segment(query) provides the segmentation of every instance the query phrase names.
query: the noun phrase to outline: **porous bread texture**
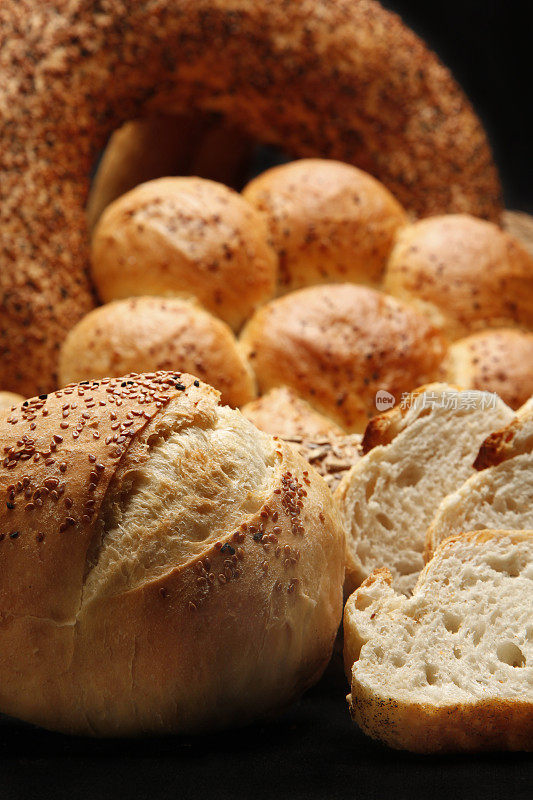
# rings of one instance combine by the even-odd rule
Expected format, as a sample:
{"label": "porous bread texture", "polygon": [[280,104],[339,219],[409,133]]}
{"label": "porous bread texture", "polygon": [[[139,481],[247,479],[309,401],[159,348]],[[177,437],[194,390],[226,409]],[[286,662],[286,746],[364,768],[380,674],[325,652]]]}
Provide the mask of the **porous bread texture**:
{"label": "porous bread texture", "polygon": [[142,295],[196,297],[206,309],[238,330],[255,309],[273,296],[277,277],[277,257],[270,244],[267,226],[263,216],[238,193],[219,183],[195,177],[165,177],[143,183],[115,200],[105,209],[93,233],[91,245],[91,275],[102,302]]}
{"label": "porous bread texture", "polygon": [[326,484],[290,446],[259,431],[237,411],[219,405],[216,391],[184,373],[159,373],[75,384],[46,397],[31,398],[6,417],[0,415],[0,434],[5,444],[0,469],[0,493],[7,499],[0,507],[0,634],[0,711],[54,730],[102,736],[198,731],[245,723],[284,707],[316,680],[328,662],[341,617],[345,540],[337,510]]}
{"label": "porous bread texture", "polygon": [[344,435],[343,430],[330,419],[314,410],[311,405],[301,398],[290,387],[283,386],[272,389],[257,399],[246,404],[240,409],[244,416],[260,429],[272,435],[279,436],[286,439],[299,438],[319,439],[326,437],[330,438]]}
{"label": "porous bread texture", "polygon": [[343,479],[335,494],[347,532],[347,585],[350,590],[359,585],[374,569],[385,566],[390,569],[396,589],[406,593],[411,591],[424,564],[425,534],[428,525],[442,499],[462,484],[473,471],[473,464],[481,443],[490,431],[513,419],[513,412],[496,396],[474,391],[464,392],[444,384],[435,384],[424,387],[406,398],[399,406],[371,421],[363,438],[363,456]]}
{"label": "porous bread texture", "polygon": [[494,444],[497,439],[503,443],[506,452],[494,454],[492,467],[487,452],[486,442],[482,445],[483,461],[483,471],[474,474],[458,489],[443,499],[428,528],[426,535],[426,561],[430,558],[441,541],[455,533],[485,529],[497,529],[516,530],[533,529],[533,424],[533,399],[520,410],[519,414],[508,427],[488,438]]}
{"label": "porous bread texture", "polygon": [[420,576],[411,598],[394,592],[388,570],[378,570],[348,599],[344,614],[345,662],[351,677],[351,693],[348,698],[352,716],[367,734],[393,747],[421,752],[493,749],[533,749],[533,530],[519,532],[501,530],[470,533],[450,538],[443,542]]}
{"label": "porous bread texture", "polygon": [[409,222],[406,213],[386,187],[370,175],[346,163],[324,159],[302,159],[271,168],[252,180],[243,190],[243,196],[265,215],[273,244],[279,258],[278,295],[309,285],[349,281],[376,287],[380,285],[396,231]]}
{"label": "porous bread texture", "polygon": [[161,576],[173,565],[186,563],[201,554],[207,543],[223,536],[257,514],[272,491],[276,462],[275,441],[252,428],[239,413],[227,407],[219,407],[208,426],[185,425],[180,407],[171,404],[157,419],[157,428],[148,425],[129,450],[127,461],[118,469],[111,484],[98,522],[100,545],[92,557],[93,563],[85,581],[83,601],[128,590]]}
{"label": "porous bread texture", "polygon": [[80,320],[69,332],[62,344],[59,355],[59,376],[60,386],[84,380],[123,375],[133,371],[138,373],[174,369],[193,374],[221,392],[222,401],[234,407],[250,401],[256,395],[254,375],[239,349],[236,340],[228,325],[207,311],[193,298],[143,296],[110,302],[95,309]]}
{"label": "porous bread texture", "polygon": [[[0,5],[0,25],[3,35],[0,105],[2,112],[0,160],[0,222],[3,244],[0,280],[2,294],[0,384],[7,389],[29,395],[57,387],[57,350],[69,328],[95,305],[88,274],[88,241],[85,209],[92,164],[110,134],[124,121],[151,115],[208,110],[220,112],[250,136],[282,147],[294,156],[327,156],[358,165],[381,180],[403,205],[419,215],[464,211],[497,220],[501,211],[500,188],[488,141],[478,118],[448,70],[401,20],[371,0],[306,0],[282,4],[266,0],[197,0],[193,2],[158,2],[155,14],[153,0],[105,0],[105,13],[94,13],[95,4],[71,0],[4,0]],[[123,20],[127,19],[128,35],[123,36]]]}

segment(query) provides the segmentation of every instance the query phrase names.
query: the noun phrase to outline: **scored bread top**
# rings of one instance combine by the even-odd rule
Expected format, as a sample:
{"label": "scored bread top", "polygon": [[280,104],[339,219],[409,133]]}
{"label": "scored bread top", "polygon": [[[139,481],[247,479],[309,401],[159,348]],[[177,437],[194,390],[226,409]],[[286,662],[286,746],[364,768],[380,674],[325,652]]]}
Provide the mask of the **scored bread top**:
{"label": "scored bread top", "polygon": [[5,443],[0,482],[4,503],[0,510],[0,636],[0,711],[57,730],[105,735],[196,730],[247,721],[286,704],[318,678],[329,658],[341,615],[345,541],[337,510],[325,483],[290,446],[259,431],[237,411],[218,404],[218,393],[188,374],[156,373],[75,384],[47,396],[33,398],[0,419],[0,435]]}
{"label": "scored bread top", "polygon": [[218,393],[189,375],[178,373],[154,373],[87,382],[24,401],[16,410],[0,421],[3,455],[0,470],[0,598],[10,597],[8,606],[13,614],[39,613],[60,623],[70,618],[80,602],[87,557],[104,496],[119,465],[131,442],[171,400],[178,399],[183,417],[200,425],[209,419],[218,402]]}

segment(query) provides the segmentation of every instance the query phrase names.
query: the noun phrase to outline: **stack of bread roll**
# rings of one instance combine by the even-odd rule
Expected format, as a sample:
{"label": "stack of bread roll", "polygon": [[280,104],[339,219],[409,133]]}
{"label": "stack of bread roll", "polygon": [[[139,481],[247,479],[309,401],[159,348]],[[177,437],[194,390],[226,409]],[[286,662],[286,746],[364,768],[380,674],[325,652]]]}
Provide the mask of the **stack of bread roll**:
{"label": "stack of bread roll", "polygon": [[[139,185],[103,208],[125,171],[119,138],[96,180],[90,207],[102,210],[92,238],[92,277],[104,306],[91,313],[72,329],[63,346],[59,363],[60,383],[137,371],[179,368],[190,371],[220,390],[224,402],[240,407],[261,396],[261,410],[254,422],[274,434],[311,439],[361,433],[377,409],[378,394],[394,403],[417,385],[445,379],[469,389],[495,391],[515,409],[533,393],[533,259],[520,242],[494,224],[465,214],[449,214],[413,222],[392,195],[378,180],[350,165],[326,159],[303,159],[267,170],[244,187],[241,195],[211,180],[196,178],[161,178]],[[285,389],[281,407],[276,389]],[[128,152],[128,132],[121,147]]]}

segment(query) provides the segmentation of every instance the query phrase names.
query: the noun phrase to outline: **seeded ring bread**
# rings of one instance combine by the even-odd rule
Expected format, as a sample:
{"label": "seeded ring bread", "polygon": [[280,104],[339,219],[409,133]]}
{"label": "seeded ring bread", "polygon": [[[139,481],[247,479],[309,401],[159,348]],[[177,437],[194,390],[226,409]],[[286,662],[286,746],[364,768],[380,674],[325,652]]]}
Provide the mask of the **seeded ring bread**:
{"label": "seeded ring bread", "polygon": [[0,88],[0,225],[2,232],[0,271],[0,386],[27,395],[56,388],[58,347],[68,331],[96,301],[88,275],[88,237],[85,211],[92,165],[110,133],[125,121],[159,113],[219,111],[253,137],[282,147],[292,156],[325,156],[355,164],[379,178],[402,205],[418,214],[464,211],[497,220],[500,213],[500,187],[485,133],[464,95],[451,76],[415,34],[373,0],[303,0],[295,4],[261,0],[174,0],[106,0],[105,4],[72,0],[3,0],[0,11],[3,40]]}
{"label": "seeded ring bread", "polygon": [[34,397],[0,419],[3,459],[0,465],[0,601],[2,616],[0,631],[0,711],[57,731],[104,736],[193,731],[244,723],[283,707],[317,679],[329,660],[341,616],[345,539],[331,495],[320,476],[288,445],[256,430],[239,412],[219,405],[216,391],[185,373],[154,373],[73,385],[48,396]]}

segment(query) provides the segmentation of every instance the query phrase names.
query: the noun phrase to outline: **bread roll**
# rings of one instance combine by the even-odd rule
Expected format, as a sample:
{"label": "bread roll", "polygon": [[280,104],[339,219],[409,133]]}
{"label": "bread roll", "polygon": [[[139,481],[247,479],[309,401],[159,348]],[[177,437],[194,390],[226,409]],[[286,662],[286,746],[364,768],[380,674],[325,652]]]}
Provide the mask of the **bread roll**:
{"label": "bread roll", "polygon": [[227,325],[204,310],[198,304],[178,298],[139,297],[109,303],[90,312],[70,331],[61,349],[59,363],[60,385],[91,379],[122,375],[132,371],[141,372],[164,370],[179,370],[193,373],[220,391],[223,402],[235,407],[251,400],[255,395],[255,385],[252,371],[239,351],[233,334]]}
{"label": "bread roll", "polygon": [[513,329],[502,329],[479,332],[457,341],[450,347],[443,363],[444,376],[446,380],[458,384],[464,388],[483,390],[496,393],[510,406],[515,409],[522,405],[533,393],[533,333],[528,333]]}
{"label": "bread roll", "polygon": [[[27,396],[57,387],[57,351],[67,332],[94,304],[93,289],[88,278],[89,257],[86,206],[93,160],[113,131],[127,120],[163,113],[216,109],[252,137],[279,146],[296,157],[327,156],[355,164],[377,176],[405,206],[419,215],[463,211],[497,220],[501,211],[500,187],[487,138],[475,113],[449,72],[401,20],[371,0],[302,0],[290,3],[265,0],[214,0],[145,2],[57,0],[21,4],[21,0],[1,0],[2,48],[0,182],[0,228],[2,232],[0,291],[4,298],[0,320],[0,386]],[[239,286],[244,299],[250,300],[248,288]]]}
{"label": "bread roll", "polygon": [[0,481],[5,500],[0,511],[0,596],[3,622],[0,628],[0,711],[51,729],[80,734],[105,735],[197,731],[246,722],[284,706],[318,678],[329,659],[341,615],[344,539],[332,498],[322,479],[287,445],[259,432],[236,411],[218,405],[217,392],[184,373],[155,373],[74,385],[43,398],[34,398],[0,421],[5,456],[0,469]]}
{"label": "bread roll", "polygon": [[278,294],[314,284],[351,281],[376,286],[380,284],[397,229],[408,222],[405,212],[389,191],[373,177],[350,165],[336,161],[320,159],[303,159],[270,169],[253,180],[243,191],[244,197],[266,216],[273,244],[279,259]]}
{"label": "bread roll", "polygon": [[270,298],[274,292],[277,270],[276,256],[268,241],[268,232],[263,217],[237,193],[212,181],[196,178],[161,178],[138,186],[108,206],[95,229],[92,241],[92,275],[99,294],[104,302],[144,294],[195,296],[205,307],[237,330],[255,308]]}
{"label": "bread roll", "polygon": [[317,410],[327,415],[348,432],[361,432],[376,409],[376,393],[381,390],[390,393],[398,400],[403,393],[436,376],[444,353],[444,341],[427,319],[404,303],[368,288],[349,284],[340,284],[306,288],[277,299],[262,307],[246,325],[239,340],[256,375],[261,394],[279,385],[288,385]]}
{"label": "bread roll", "polygon": [[271,390],[263,396],[244,405],[241,410],[245,417],[261,430],[273,435],[285,438],[329,438],[344,434],[343,430],[331,420],[315,411],[307,402],[303,400],[290,388],[283,386]]}
{"label": "bread roll", "polygon": [[376,570],[347,601],[344,618],[345,657],[351,680],[350,712],[363,731],[393,747],[422,753],[456,751],[533,750],[533,688],[530,665],[533,658],[532,620],[533,616],[533,531],[482,530],[446,539],[421,574],[411,599],[395,593],[391,587],[391,576],[387,569]]}
{"label": "bread roll", "polygon": [[172,175],[196,175],[236,187],[245,178],[245,170],[250,158],[251,140],[228,122],[207,114],[190,115],[160,115],[128,122],[112,134],[100,161],[92,184],[87,207],[89,225],[92,229],[103,211],[112,201],[141,183],[157,178]]}
{"label": "bread roll", "polygon": [[15,393],[9,392],[0,391],[0,410],[9,409],[15,404],[19,404],[25,399],[20,395]]}
{"label": "bread roll", "polygon": [[490,327],[512,327],[533,328],[533,258],[519,242],[493,224],[464,214],[455,214],[421,220],[399,232],[396,243],[391,254],[384,282],[385,290],[428,314],[434,323],[441,328],[450,339],[459,339],[474,331]]}

